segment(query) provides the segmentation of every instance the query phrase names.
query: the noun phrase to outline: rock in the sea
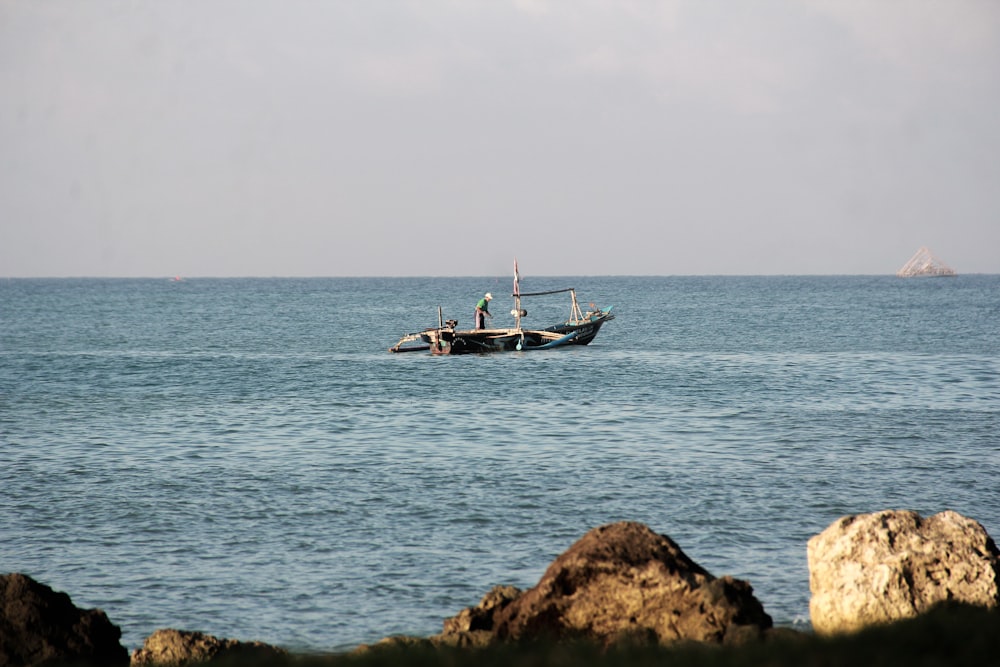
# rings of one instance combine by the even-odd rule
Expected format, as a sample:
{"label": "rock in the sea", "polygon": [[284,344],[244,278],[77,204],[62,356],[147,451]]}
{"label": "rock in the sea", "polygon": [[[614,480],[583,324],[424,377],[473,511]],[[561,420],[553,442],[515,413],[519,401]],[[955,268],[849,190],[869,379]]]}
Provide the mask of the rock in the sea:
{"label": "rock in the sea", "polygon": [[1000,604],[998,551],[996,545],[980,524],[953,511],[945,511],[925,519],[913,511],[885,511],[876,513],[843,517],[809,540],[807,547],[811,589],[810,614],[814,631],[826,634],[854,631],[866,626],[916,616],[939,602],[953,601],[993,608]]}
{"label": "rock in the sea", "polygon": [[488,645],[495,640],[496,621],[499,614],[521,595],[521,590],[512,586],[496,586],[481,599],[477,606],[464,609],[457,615],[444,621],[442,633],[432,638],[435,643],[464,647],[479,647]]}
{"label": "rock in the sea", "polygon": [[590,531],[551,564],[537,585],[511,601],[493,619],[495,636],[502,640],[548,639],[584,639],[609,644],[621,641],[668,643],[682,639],[712,642],[737,641],[760,637],[773,623],[755,596],[749,583],[728,576],[716,578],[686,556],[675,542],[640,523],[619,521]]}
{"label": "rock in the sea", "polygon": [[522,593],[518,588],[511,586],[495,586],[481,600],[477,606],[464,609],[458,614],[444,621],[442,633],[427,638],[399,635],[387,637],[373,644],[361,644],[352,653],[363,654],[374,651],[416,648],[421,649],[446,647],[479,648],[488,646],[496,641],[494,630],[497,615]]}
{"label": "rock in the sea", "polygon": [[85,610],[75,607],[67,594],[55,591],[21,573],[0,575],[0,666],[34,665],[46,662],[112,665],[128,665],[128,651],[120,644],[121,630],[111,623],[103,611],[96,609]]}
{"label": "rock in the sea", "polygon": [[264,663],[269,659],[287,657],[287,652],[282,649],[259,642],[243,642],[235,640],[218,638],[198,632],[194,632],[171,629],[161,629],[156,631],[145,640],[142,648],[135,650],[131,657],[131,665],[154,665],[158,667],[181,667],[214,660],[241,661]]}

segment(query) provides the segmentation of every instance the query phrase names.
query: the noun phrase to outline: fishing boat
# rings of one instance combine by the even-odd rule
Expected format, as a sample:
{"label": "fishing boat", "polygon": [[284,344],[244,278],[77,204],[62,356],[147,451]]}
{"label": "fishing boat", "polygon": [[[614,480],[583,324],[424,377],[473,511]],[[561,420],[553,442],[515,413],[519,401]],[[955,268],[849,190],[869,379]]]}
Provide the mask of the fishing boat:
{"label": "fishing boat", "polygon": [[[393,353],[420,351],[429,351],[433,354],[480,354],[497,352],[543,350],[572,345],[587,345],[595,338],[604,323],[613,319],[612,307],[600,308],[591,303],[589,310],[585,312],[580,308],[575,289],[568,288],[539,292],[521,293],[519,286],[519,278],[515,259],[514,286],[513,292],[514,306],[510,313],[514,318],[514,327],[459,330],[457,320],[444,320],[442,310],[438,306],[438,325],[419,332],[404,335],[389,351]],[[569,293],[571,298],[570,313],[566,320],[542,329],[524,328],[521,320],[527,316],[527,310],[522,307],[522,299]]]}

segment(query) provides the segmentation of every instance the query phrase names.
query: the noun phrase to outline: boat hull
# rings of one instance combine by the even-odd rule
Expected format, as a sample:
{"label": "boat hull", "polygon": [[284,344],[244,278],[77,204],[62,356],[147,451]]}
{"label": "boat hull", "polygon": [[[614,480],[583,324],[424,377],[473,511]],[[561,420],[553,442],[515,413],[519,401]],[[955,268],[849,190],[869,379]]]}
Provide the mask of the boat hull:
{"label": "boat hull", "polygon": [[540,330],[489,329],[477,330],[457,330],[450,328],[429,329],[419,334],[422,345],[414,348],[401,348],[393,351],[427,350],[436,355],[467,354],[487,354],[499,352],[528,351],[548,349],[572,345],[578,346],[587,345],[594,340],[604,323],[614,317],[609,308],[589,315],[583,322],[567,322]]}

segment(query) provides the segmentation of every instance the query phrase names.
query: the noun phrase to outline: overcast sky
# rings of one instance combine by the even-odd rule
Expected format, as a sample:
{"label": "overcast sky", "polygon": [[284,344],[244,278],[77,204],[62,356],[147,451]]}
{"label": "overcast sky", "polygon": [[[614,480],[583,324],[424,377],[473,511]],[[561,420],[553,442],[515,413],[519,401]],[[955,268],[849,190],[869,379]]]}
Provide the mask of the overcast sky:
{"label": "overcast sky", "polygon": [[995,0],[563,0],[45,0],[0,0],[0,276],[323,276],[508,275],[515,255],[524,275],[891,274],[924,245],[960,273],[1000,273],[1000,3]]}

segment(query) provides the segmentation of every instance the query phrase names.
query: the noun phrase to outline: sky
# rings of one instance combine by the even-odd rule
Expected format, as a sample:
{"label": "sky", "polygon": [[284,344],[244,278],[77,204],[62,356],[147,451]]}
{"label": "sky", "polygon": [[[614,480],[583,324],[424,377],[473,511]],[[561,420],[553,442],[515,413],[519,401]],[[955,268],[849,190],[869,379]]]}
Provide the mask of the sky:
{"label": "sky", "polygon": [[959,273],[1000,273],[1000,2],[993,0],[181,0],[0,0],[0,277],[143,276],[508,276],[516,256],[522,275],[680,275],[893,274],[923,245]]}

